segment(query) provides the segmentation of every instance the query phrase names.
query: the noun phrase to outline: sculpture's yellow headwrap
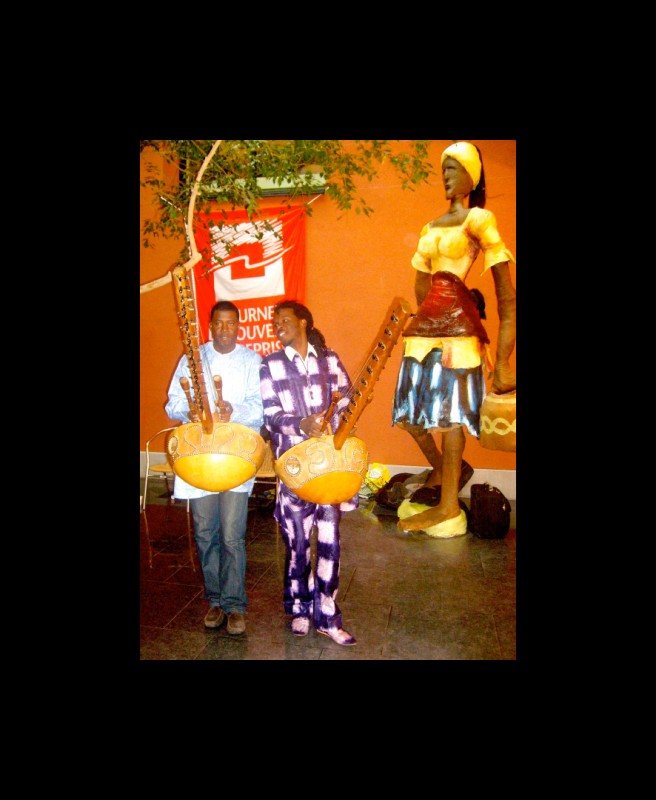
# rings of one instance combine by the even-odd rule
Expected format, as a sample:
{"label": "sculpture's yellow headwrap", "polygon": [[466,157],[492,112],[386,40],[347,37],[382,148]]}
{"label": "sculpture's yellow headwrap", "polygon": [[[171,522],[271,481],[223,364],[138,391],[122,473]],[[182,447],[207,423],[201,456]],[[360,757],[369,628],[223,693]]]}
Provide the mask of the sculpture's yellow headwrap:
{"label": "sculpture's yellow headwrap", "polygon": [[472,179],[473,183],[472,189],[475,189],[479,182],[481,173],[481,161],[477,150],[475,146],[467,142],[456,142],[445,149],[442,154],[441,159],[441,166],[445,160],[449,156],[457,161],[465,169]]}

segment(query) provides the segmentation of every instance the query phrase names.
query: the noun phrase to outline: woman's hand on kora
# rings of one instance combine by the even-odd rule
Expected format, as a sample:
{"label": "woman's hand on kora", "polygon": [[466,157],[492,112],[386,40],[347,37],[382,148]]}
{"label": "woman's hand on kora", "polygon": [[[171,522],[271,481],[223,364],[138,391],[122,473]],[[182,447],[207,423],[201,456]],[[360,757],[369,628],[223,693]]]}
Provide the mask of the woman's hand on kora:
{"label": "woman's hand on kora", "polygon": [[322,414],[314,414],[302,419],[300,424],[300,428],[302,432],[311,437],[319,437],[326,435],[326,431],[322,431],[322,429],[324,418]]}
{"label": "woman's hand on kora", "polygon": [[516,377],[514,372],[508,364],[502,364],[496,363],[494,370],[491,391],[496,394],[504,394],[512,391],[516,389]]}

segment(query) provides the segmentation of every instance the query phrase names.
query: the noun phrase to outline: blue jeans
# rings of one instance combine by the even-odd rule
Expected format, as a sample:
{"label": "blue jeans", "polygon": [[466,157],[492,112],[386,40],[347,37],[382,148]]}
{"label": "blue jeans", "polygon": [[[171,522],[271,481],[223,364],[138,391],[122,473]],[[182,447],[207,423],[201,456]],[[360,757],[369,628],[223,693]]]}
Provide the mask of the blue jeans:
{"label": "blue jeans", "polygon": [[220,607],[228,614],[232,612],[244,613],[247,602],[245,586],[246,556],[245,538],[248,509],[248,492],[226,491],[190,500],[194,523],[194,533],[204,581],[205,597],[212,607]]}

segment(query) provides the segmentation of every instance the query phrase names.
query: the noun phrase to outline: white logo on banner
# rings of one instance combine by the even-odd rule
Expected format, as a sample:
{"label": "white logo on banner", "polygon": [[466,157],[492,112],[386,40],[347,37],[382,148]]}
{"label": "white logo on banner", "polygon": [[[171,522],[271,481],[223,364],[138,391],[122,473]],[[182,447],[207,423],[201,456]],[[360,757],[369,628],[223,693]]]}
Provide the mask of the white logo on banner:
{"label": "white logo on banner", "polygon": [[[216,299],[237,300],[285,295],[283,260],[283,254],[292,248],[283,248],[282,220],[272,220],[271,224],[273,231],[265,230],[261,239],[257,239],[253,234],[253,224],[249,222],[237,224],[235,228],[225,226],[222,231],[213,228],[211,234],[213,255],[224,259],[224,265],[214,267],[214,290]],[[233,248],[238,246],[238,254],[229,254],[225,245],[227,238]]]}

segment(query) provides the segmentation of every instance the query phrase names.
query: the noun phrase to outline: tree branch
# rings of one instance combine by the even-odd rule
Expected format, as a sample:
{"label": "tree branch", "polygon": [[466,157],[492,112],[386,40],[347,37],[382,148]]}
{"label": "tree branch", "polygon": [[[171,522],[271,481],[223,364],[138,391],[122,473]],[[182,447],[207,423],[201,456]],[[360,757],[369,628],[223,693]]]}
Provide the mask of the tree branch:
{"label": "tree branch", "polygon": [[144,284],[140,284],[140,293],[142,294],[150,291],[171,282],[172,280],[172,276],[171,272],[169,272],[162,277]]}
{"label": "tree branch", "polygon": [[[191,257],[184,265],[185,270],[189,272],[202,258],[197,248],[193,231],[193,216],[196,198],[202,177],[206,169],[223,140],[216,140],[210,151],[204,160],[198,173],[194,183],[188,209],[187,230],[187,235]],[[140,293],[144,293],[164,285],[172,281],[172,274],[171,271],[164,276],[148,283],[140,285]]]}

